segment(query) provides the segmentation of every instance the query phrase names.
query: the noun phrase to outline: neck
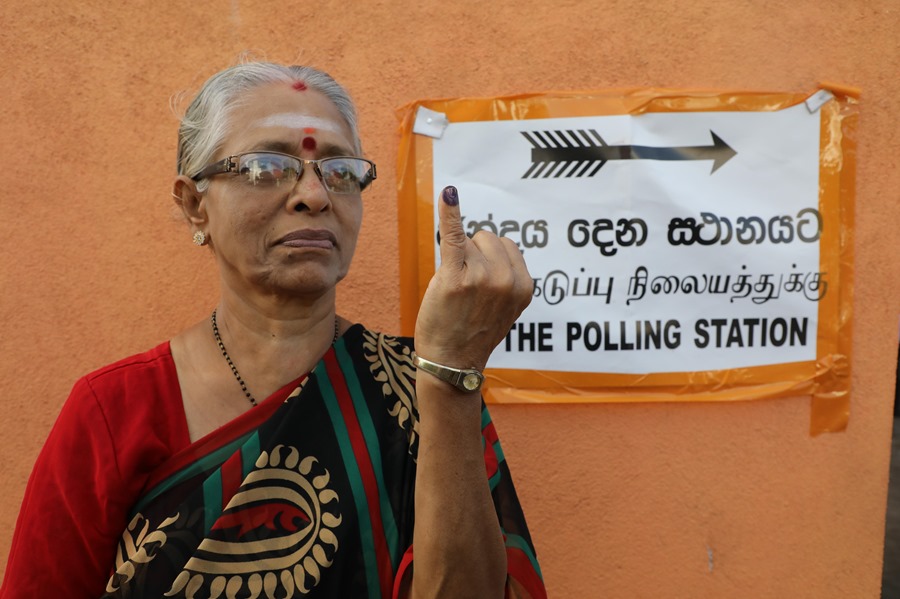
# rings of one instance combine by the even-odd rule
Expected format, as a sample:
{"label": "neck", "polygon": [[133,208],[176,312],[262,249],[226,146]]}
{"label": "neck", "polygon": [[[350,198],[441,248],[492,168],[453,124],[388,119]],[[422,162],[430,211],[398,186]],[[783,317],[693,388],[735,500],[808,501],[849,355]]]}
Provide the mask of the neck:
{"label": "neck", "polygon": [[223,294],[216,308],[221,330],[224,324],[235,335],[247,337],[246,341],[267,345],[271,344],[290,343],[294,340],[309,340],[321,337],[330,344],[333,337],[335,318],[335,292],[333,288],[326,294],[313,298],[292,298],[288,299],[278,296],[270,296],[262,298],[245,296],[230,292],[223,286]]}
{"label": "neck", "polygon": [[[225,292],[216,308],[216,316],[219,333],[230,356],[252,394],[260,401],[285,384],[312,369],[334,340],[336,321],[334,302],[335,295],[333,288],[327,295],[310,302],[276,300],[254,303],[241,296]],[[216,347],[211,328],[207,325],[209,345]]]}

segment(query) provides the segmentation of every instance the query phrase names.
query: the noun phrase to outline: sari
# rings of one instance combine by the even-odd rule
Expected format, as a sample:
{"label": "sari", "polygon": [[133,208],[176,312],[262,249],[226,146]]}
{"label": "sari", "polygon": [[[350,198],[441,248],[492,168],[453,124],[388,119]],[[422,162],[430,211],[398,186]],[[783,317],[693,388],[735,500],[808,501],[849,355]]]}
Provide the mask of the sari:
{"label": "sari", "polygon": [[[259,406],[176,454],[154,472],[133,509],[118,546],[114,569],[103,597],[136,599],[150,597],[223,598],[350,597],[389,599],[408,595],[413,566],[414,497],[418,440],[418,421],[411,339],[391,337],[354,325],[327,351],[311,373],[266,399]],[[508,566],[507,597],[546,597],[537,558],[497,435],[486,408],[482,402],[482,437],[486,475],[506,545]]]}

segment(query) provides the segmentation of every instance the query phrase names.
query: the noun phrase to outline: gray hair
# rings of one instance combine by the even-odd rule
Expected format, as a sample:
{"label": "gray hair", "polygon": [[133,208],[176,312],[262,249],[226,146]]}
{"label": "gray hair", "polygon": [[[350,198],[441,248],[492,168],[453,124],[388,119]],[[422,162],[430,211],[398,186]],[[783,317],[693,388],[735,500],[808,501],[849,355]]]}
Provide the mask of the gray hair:
{"label": "gray hair", "polygon": [[[282,82],[287,83],[301,82],[324,95],[335,105],[352,132],[355,151],[361,155],[356,109],[346,90],[325,72],[306,66],[289,66],[265,62],[250,62],[230,67],[214,75],[205,82],[182,118],[178,133],[177,174],[192,176],[205,167],[219,150],[227,133],[229,116],[232,110],[241,103],[241,98],[245,92],[263,85]],[[200,191],[205,191],[209,181],[199,181],[197,186]]]}

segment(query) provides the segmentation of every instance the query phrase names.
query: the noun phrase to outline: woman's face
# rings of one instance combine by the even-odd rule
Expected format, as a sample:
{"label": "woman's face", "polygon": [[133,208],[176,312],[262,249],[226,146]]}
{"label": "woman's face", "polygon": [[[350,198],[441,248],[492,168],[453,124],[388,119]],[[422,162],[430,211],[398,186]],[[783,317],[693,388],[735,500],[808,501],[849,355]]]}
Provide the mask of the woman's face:
{"label": "woman's face", "polygon": [[[360,193],[343,194],[329,193],[310,165],[306,165],[299,181],[278,186],[255,186],[247,184],[247,175],[229,173],[212,176],[204,202],[208,219],[207,231],[225,284],[237,293],[245,291],[288,297],[306,296],[317,297],[329,292],[348,272],[363,217]],[[231,114],[225,139],[215,160],[250,151],[275,151],[306,159],[356,155],[352,132],[334,105],[322,94],[299,84],[279,83],[261,86],[246,93]]]}

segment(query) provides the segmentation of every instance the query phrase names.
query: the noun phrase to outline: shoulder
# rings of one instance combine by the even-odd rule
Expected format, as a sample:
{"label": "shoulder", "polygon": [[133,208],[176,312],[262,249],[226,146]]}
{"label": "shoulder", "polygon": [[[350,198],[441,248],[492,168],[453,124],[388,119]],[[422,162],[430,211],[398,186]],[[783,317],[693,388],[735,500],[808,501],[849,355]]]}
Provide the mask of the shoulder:
{"label": "shoulder", "polygon": [[344,337],[347,349],[354,361],[360,378],[371,392],[366,394],[371,406],[377,406],[379,417],[396,424],[386,427],[404,438],[410,455],[416,456],[418,449],[418,403],[415,386],[416,372],[413,362],[414,343],[412,337],[395,336],[367,329],[361,323],[349,328]]}
{"label": "shoulder", "polygon": [[412,337],[393,335],[379,331],[371,330],[360,324],[355,324],[348,330],[348,334],[356,331],[361,338],[363,343],[372,346],[384,345],[399,348],[408,348],[411,352],[414,347],[414,341]]}
{"label": "shoulder", "polygon": [[[98,596],[113,558],[116,540],[127,524],[127,515],[152,468],[170,454],[171,434],[153,418],[160,411],[158,402],[146,401],[148,396],[172,381],[178,386],[167,342],[149,351],[123,359],[84,376],[78,380],[57,419],[34,466],[23,501],[4,582],[4,596],[39,596],[38,588],[68,588],[70,596]],[[67,558],[55,560],[48,539],[53,540],[52,547],[65,549]]]}
{"label": "shoulder", "polygon": [[149,461],[155,463],[185,446],[189,441],[178,377],[168,341],[152,349],[120,360],[87,374],[76,382],[57,422],[57,426],[89,426],[94,435],[98,434],[96,425],[105,425],[112,444],[122,461],[135,460],[127,465],[133,467],[147,458],[145,454],[149,449],[153,456]]}
{"label": "shoulder", "polygon": [[359,367],[364,368],[375,381],[383,383],[382,390],[386,396],[406,396],[410,402],[415,403],[415,368],[413,364],[414,343],[411,337],[394,336],[368,329],[357,323],[345,335],[348,352],[354,357]]}
{"label": "shoulder", "polygon": [[59,458],[64,459],[71,455],[68,450],[81,444],[90,447],[96,455],[116,454],[120,440],[128,438],[130,431],[120,432],[123,411],[131,411],[134,420],[146,424],[147,419],[142,413],[152,409],[144,406],[155,402],[141,401],[149,395],[155,395],[157,390],[173,382],[177,388],[177,376],[172,376],[174,368],[170,370],[168,365],[171,361],[167,342],[148,351],[134,355],[94,371],[80,378],[75,384],[54,425],[44,449],[48,451],[56,450]]}
{"label": "shoulder", "polygon": [[407,366],[412,368],[412,357],[414,349],[414,340],[410,337],[396,336],[368,329],[360,323],[349,328],[344,335],[345,346],[349,352],[371,364],[396,368]]}
{"label": "shoulder", "polygon": [[379,383],[385,383],[382,390],[387,395],[394,395],[403,390],[403,394],[414,397],[415,369],[413,365],[413,356],[414,346],[412,337],[395,336],[368,329],[357,323],[348,330],[343,337],[343,347],[356,364],[358,370],[363,371],[366,378],[370,377]]}
{"label": "shoulder", "polygon": [[93,397],[102,411],[108,413],[127,408],[132,414],[149,409],[170,411],[181,406],[181,395],[177,372],[168,341],[164,342],[152,349],[120,360],[87,374],[76,383],[73,392],[73,396],[88,394]]}
{"label": "shoulder", "polygon": [[145,380],[153,382],[160,382],[173,378],[177,378],[169,342],[167,341],[150,350],[130,356],[98,369],[86,375],[79,381],[95,389],[102,389],[123,387],[136,380]]}

